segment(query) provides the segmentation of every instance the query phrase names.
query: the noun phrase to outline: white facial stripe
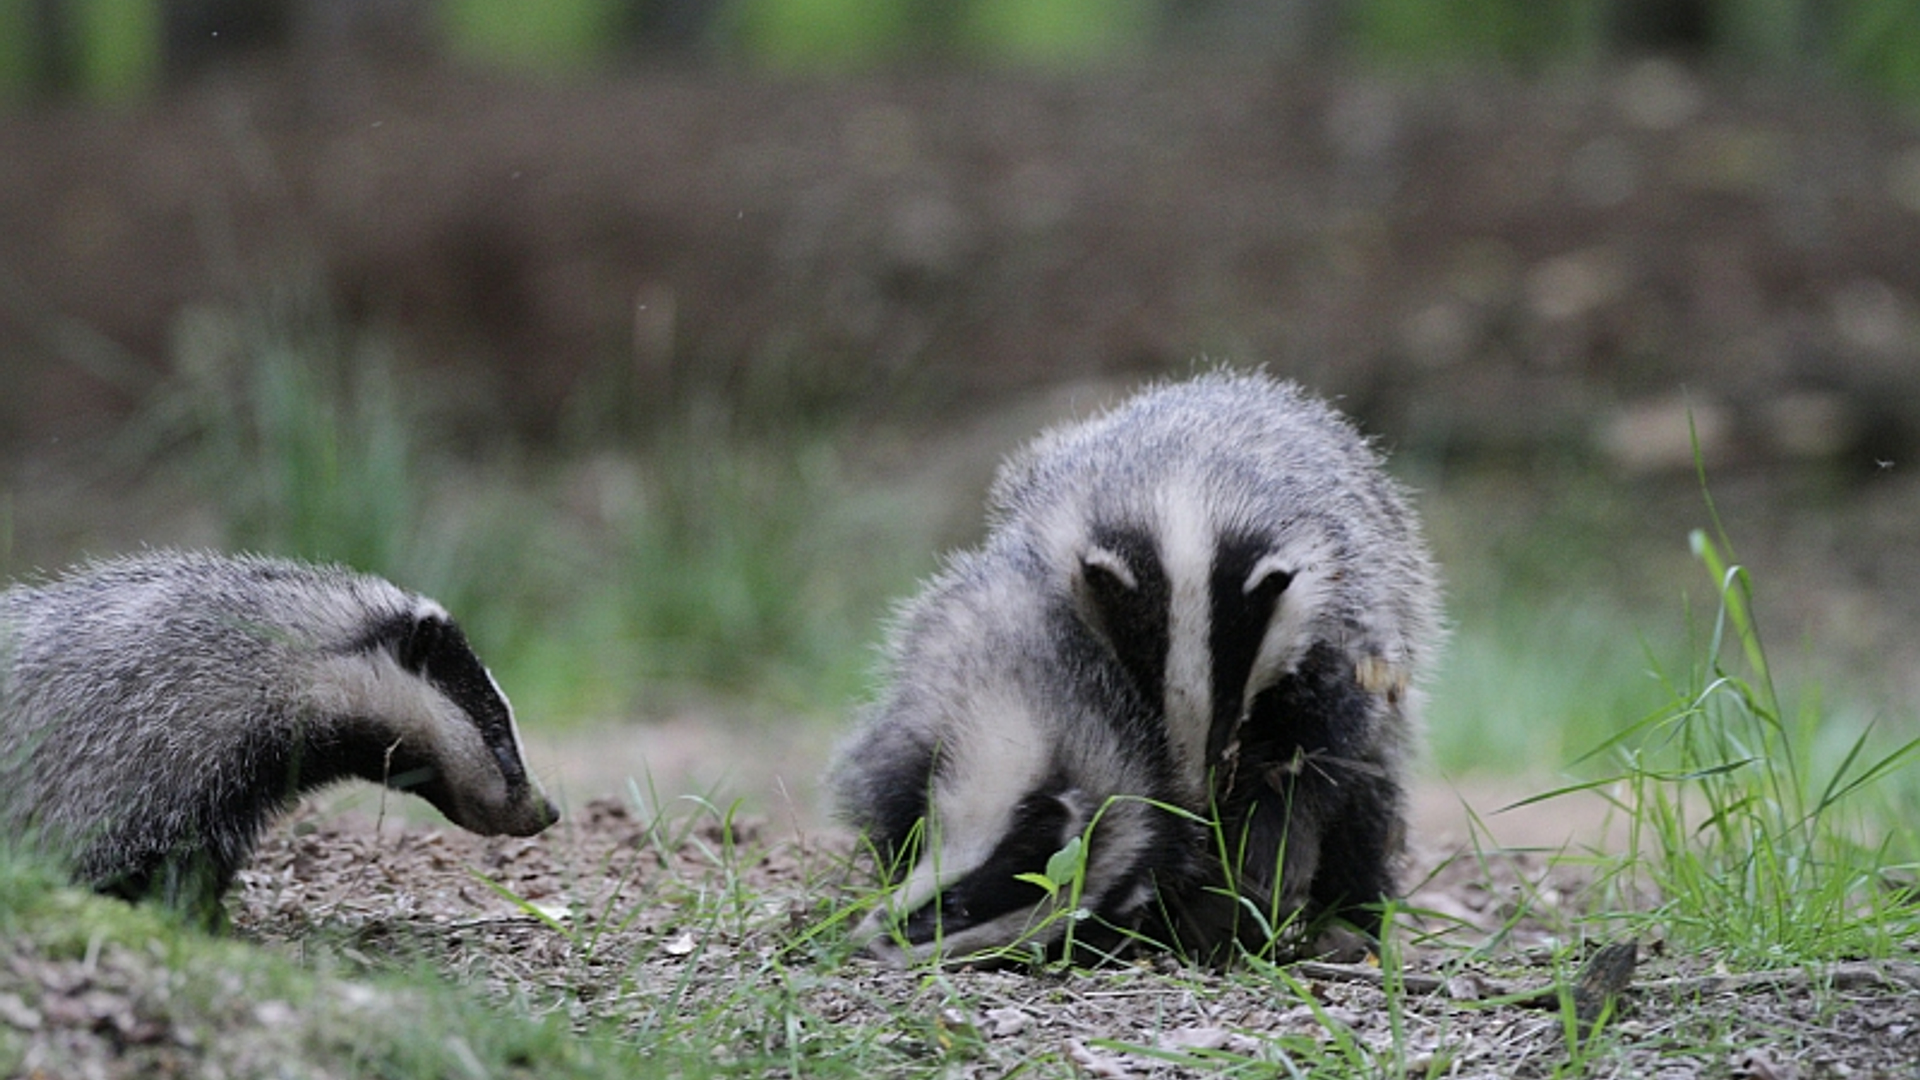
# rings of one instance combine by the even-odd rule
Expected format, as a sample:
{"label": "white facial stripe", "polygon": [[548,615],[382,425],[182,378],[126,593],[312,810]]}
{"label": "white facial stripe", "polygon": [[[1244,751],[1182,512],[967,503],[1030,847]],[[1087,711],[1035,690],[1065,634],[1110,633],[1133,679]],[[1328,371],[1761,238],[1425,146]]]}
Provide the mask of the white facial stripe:
{"label": "white facial stripe", "polygon": [[422,745],[436,745],[443,710],[458,711],[434,686],[401,667],[392,655],[383,649],[327,657],[316,672],[310,693],[319,715],[330,717],[358,716],[377,720],[394,729],[396,735]]}
{"label": "white facial stripe", "polygon": [[917,865],[895,892],[891,902],[896,912],[912,911],[985,862],[1007,831],[1014,808],[1038,784],[1052,752],[1024,699],[1001,688],[983,688],[969,699],[967,711],[945,727],[954,734],[941,750],[945,759],[936,784],[923,852]]}
{"label": "white facial stripe", "polygon": [[[496,780],[504,784],[504,778],[498,775],[499,767],[490,748],[461,711],[430,685],[416,678],[409,680],[419,685],[423,694],[433,695],[453,707],[444,723],[437,722],[433,710],[388,714],[374,712],[369,715],[409,716],[415,725],[413,731],[401,733],[433,746],[444,747],[450,731],[464,732],[471,732],[480,749],[474,753],[454,754],[448,751],[447,756],[466,765],[468,770],[460,777],[459,792],[486,790],[486,785]],[[524,744],[509,700],[490,670],[482,663],[481,668],[489,686],[506,710],[514,756],[527,776],[530,791],[529,798],[536,802],[545,799],[544,789],[531,773]],[[431,618],[451,622],[451,617],[442,605],[429,598],[416,596],[412,614],[416,620]],[[504,793],[496,803],[504,805]]]}
{"label": "white facial stripe", "polygon": [[366,717],[390,727],[393,736],[422,752],[446,778],[451,793],[458,803],[457,813],[450,813],[457,825],[484,832],[492,818],[509,804],[505,780],[478,731],[457,706],[425,680],[401,668],[389,652],[378,650],[330,657],[317,668],[312,686],[312,703],[319,717]]}
{"label": "white facial stripe", "polygon": [[1205,506],[1194,498],[1188,486],[1176,479],[1161,490],[1159,503],[1162,555],[1170,588],[1167,659],[1165,677],[1165,709],[1172,749],[1191,796],[1198,797],[1205,783],[1205,751],[1211,725],[1212,678],[1210,577],[1212,558],[1212,531]]}
{"label": "white facial stripe", "polygon": [[529,783],[538,791],[540,784],[534,779],[527,764],[528,760],[511,703],[489,669],[483,666],[489,685],[507,711],[509,732],[512,739],[516,759],[522,764],[522,768],[527,774]]}
{"label": "white facial stripe", "polygon": [[[1054,900],[1042,899],[1033,904],[940,936],[937,940],[898,949],[885,937],[892,922],[932,900],[946,884],[966,875],[942,866],[936,882],[930,865],[923,861],[882,907],[867,915],[853,937],[861,947],[875,947],[882,955],[904,960],[925,960],[938,949],[955,958],[1024,941],[1046,946],[1062,938],[1067,923],[1047,918],[1070,898],[1064,891]],[[1093,805],[1078,809],[1088,819],[1099,812],[1096,844],[1098,858],[1088,863],[1080,901],[1084,907],[1125,917],[1137,911],[1155,895],[1148,881],[1137,882],[1118,906],[1107,904],[1107,895],[1136,864],[1150,839],[1145,822],[1151,810],[1141,801],[1124,799],[1107,804],[1103,812]],[[1076,820],[1071,829],[1077,834],[1086,827],[1086,820]]]}
{"label": "white facial stripe", "polygon": [[[863,943],[881,944],[895,921],[931,902],[946,888],[978,869],[991,856],[1012,826],[1012,815],[1023,799],[1040,784],[1051,764],[1052,747],[1024,698],[1004,687],[982,687],[968,697],[966,711],[944,726],[953,735],[942,747],[944,761],[937,780],[920,858],[906,877],[863,922],[855,937]],[[1036,908],[1024,908],[942,939],[949,951],[967,951],[1012,941],[1029,918],[1038,923]],[[929,953],[931,945],[909,950],[915,957]]]}

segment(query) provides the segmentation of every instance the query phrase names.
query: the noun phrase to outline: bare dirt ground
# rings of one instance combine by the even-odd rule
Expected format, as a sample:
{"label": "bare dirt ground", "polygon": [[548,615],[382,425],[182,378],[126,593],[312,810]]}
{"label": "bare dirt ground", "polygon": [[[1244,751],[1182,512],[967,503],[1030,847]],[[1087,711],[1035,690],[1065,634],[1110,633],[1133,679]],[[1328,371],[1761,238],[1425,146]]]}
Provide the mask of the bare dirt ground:
{"label": "bare dirt ground", "polygon": [[[490,841],[440,826],[368,818],[379,806],[311,807],[276,829],[243,879],[234,913],[242,937],[298,952],[320,940],[374,963],[426,957],[461,982],[580,1018],[609,1018],[639,1032],[672,1026],[658,1014],[664,1001],[725,1016],[734,981],[780,970],[795,988],[791,1006],[814,1022],[885,1030],[903,1068],[948,1060],[947,1076],[997,1076],[1026,1064],[1046,1074],[1109,1077],[1206,1075],[1239,1058],[1261,1059],[1350,1034],[1363,1046],[1386,1048],[1399,1027],[1406,1074],[1546,1076],[1569,1058],[1558,997],[1513,1000],[1576,978],[1548,960],[1588,896],[1581,864],[1552,858],[1562,842],[1603,842],[1594,807],[1559,803],[1495,814],[1523,785],[1427,785],[1419,800],[1409,902],[1424,913],[1403,926],[1406,984],[1389,998],[1377,966],[1324,964],[1294,968],[1291,987],[1182,968],[1167,957],[1117,969],[1061,974],[960,970],[935,979],[857,959],[840,965],[808,954],[805,936],[860,884],[847,876],[849,839],[814,816],[773,768],[733,778],[745,802],[773,808],[729,815],[726,786],[689,787],[671,752],[690,762],[713,750],[711,725],[637,733],[627,748],[604,732],[574,743],[567,760],[607,761],[644,742],[653,793],[585,795],[590,779],[565,777],[573,803],[568,819],[538,839]],[[1766,1078],[1912,1075],[1920,1049],[1920,964],[1900,961],[1728,977],[1708,956],[1677,956],[1648,941],[1613,1021],[1624,1047],[1592,1065],[1590,1075]],[[730,892],[751,898],[751,910],[716,919],[702,898]],[[765,1017],[729,1016],[745,1041],[757,1038]],[[1497,841],[1467,826],[1469,805],[1500,836]],[[698,790],[710,813],[673,793]],[[810,755],[785,758],[799,772]]]}

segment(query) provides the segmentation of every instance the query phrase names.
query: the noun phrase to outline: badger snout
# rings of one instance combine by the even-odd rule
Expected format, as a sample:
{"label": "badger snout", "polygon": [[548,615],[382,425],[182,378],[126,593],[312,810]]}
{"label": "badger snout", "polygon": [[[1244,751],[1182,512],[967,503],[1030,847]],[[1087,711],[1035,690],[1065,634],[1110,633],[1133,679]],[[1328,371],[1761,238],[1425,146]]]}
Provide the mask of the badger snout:
{"label": "badger snout", "polygon": [[561,815],[559,809],[537,785],[530,783],[508,793],[507,797],[497,801],[463,802],[443,811],[456,825],[480,835],[505,835],[523,837],[536,835],[558,821]]}
{"label": "badger snout", "polygon": [[556,804],[541,791],[536,788],[530,790],[527,799],[521,804],[520,812],[502,825],[500,831],[506,835],[519,836],[530,836],[540,833],[560,819],[560,811]]}
{"label": "badger snout", "polygon": [[560,810],[526,769],[519,753],[503,754],[486,745],[470,725],[456,724],[442,726],[426,771],[428,778],[411,789],[429,801],[457,826],[479,835],[533,836],[560,819]]}

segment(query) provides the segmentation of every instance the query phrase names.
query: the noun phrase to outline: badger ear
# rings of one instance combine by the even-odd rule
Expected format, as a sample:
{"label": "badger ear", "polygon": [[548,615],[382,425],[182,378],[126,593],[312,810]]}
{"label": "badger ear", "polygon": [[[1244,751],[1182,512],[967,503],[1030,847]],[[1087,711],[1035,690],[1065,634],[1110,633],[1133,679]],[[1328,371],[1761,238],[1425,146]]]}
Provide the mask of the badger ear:
{"label": "badger ear", "polygon": [[1118,651],[1125,651],[1121,639],[1128,622],[1142,604],[1138,578],[1122,556],[1110,547],[1089,546],[1080,556],[1075,566],[1071,585],[1075,603],[1082,621]]}
{"label": "badger ear", "polygon": [[1291,567],[1291,561],[1278,552],[1268,554],[1255,563],[1242,587],[1243,596],[1251,597],[1258,595],[1276,599],[1292,582],[1296,572]]}
{"label": "badger ear", "polygon": [[1118,552],[1106,547],[1095,545],[1088,548],[1082,555],[1080,561],[1081,577],[1092,587],[1103,589],[1121,589],[1132,591],[1138,589],[1138,582],[1132,570]]}
{"label": "badger ear", "polygon": [[429,660],[441,650],[450,627],[446,620],[437,613],[422,611],[396,615],[382,622],[369,636],[368,647],[382,649],[391,654],[402,669],[422,675]]}
{"label": "badger ear", "polygon": [[1143,563],[1140,572],[1115,548],[1103,545],[1090,545],[1077,560],[1072,582],[1073,600],[1079,619],[1101,640],[1146,701],[1158,701],[1162,693],[1166,643],[1166,601],[1164,580],[1155,576],[1153,567]]}
{"label": "badger ear", "polygon": [[1080,557],[1072,584],[1083,609],[1097,621],[1105,621],[1105,615],[1128,605],[1139,589],[1138,579],[1121,555],[1112,549],[1100,546],[1091,546]]}

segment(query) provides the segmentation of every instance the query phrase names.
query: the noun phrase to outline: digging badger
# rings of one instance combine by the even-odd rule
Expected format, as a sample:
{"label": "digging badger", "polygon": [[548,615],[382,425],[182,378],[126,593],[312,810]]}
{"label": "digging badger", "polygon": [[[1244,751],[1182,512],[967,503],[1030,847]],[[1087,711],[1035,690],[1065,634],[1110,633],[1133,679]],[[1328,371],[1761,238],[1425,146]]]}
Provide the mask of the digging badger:
{"label": "digging badger", "polygon": [[0,592],[0,827],[63,860],[79,882],[132,899],[155,896],[217,922],[219,900],[270,818],[305,792],[347,777],[363,778],[420,794],[458,825],[481,834],[534,835],[557,818],[557,811],[528,773],[509,705],[444,609],[378,578],[268,558],[158,552],[86,565],[57,580]]}
{"label": "digging badger", "polygon": [[1050,855],[1085,835],[1080,905],[1097,918],[1076,925],[1075,943],[1102,950],[1135,929],[1194,956],[1222,957],[1235,940],[1260,949],[1289,917],[1339,914],[1377,936],[1377,902],[1391,894],[1403,836],[1403,777],[1416,726],[1414,675],[1439,637],[1435,573],[1403,493],[1382,473],[1377,455],[1341,416],[1291,385],[1256,375],[1212,374],[1150,389],[1101,417],[1050,432],[1004,465],[991,492],[990,531],[981,548],[961,553],[898,615],[888,656],[889,683],[841,751],[830,775],[844,816],[866,835],[894,877],[889,894],[859,930],[877,953],[897,959],[970,953],[1023,940],[1058,948],[1067,928],[1044,889],[1017,876],[1043,873]]}

